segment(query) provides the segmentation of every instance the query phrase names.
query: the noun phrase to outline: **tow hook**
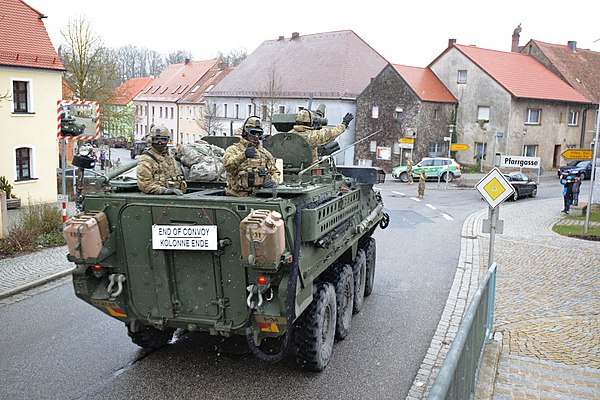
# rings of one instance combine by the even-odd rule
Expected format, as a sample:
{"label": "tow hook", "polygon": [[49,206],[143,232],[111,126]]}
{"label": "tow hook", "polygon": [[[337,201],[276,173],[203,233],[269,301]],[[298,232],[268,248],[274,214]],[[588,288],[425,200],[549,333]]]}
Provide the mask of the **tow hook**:
{"label": "tow hook", "polygon": [[381,229],[385,229],[389,226],[390,218],[388,214],[387,213],[383,213],[382,219],[380,221],[380,227]]}
{"label": "tow hook", "polygon": [[[248,290],[249,294],[247,298],[247,304],[249,308],[253,309],[257,309],[257,308],[262,306],[263,300],[262,292],[259,287],[258,285],[254,284],[247,286],[247,292]],[[253,299],[253,298],[256,293],[258,297],[258,305]]]}
{"label": "tow hook", "polygon": [[[107,278],[109,278],[109,282],[110,282],[107,288],[107,292],[111,300],[113,300],[121,294],[123,290],[123,284],[126,280],[126,279],[125,275],[121,274],[112,274]],[[113,294],[112,292],[113,288],[116,283],[117,287],[116,290]]]}

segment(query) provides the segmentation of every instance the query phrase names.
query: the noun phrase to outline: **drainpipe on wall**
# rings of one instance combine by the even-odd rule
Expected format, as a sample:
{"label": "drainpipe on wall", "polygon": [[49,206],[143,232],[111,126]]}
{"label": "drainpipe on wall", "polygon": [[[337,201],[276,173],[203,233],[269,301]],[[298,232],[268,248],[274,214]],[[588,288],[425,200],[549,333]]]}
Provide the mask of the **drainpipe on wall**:
{"label": "drainpipe on wall", "polygon": [[579,146],[580,148],[584,148],[585,140],[585,132],[587,120],[587,114],[588,110],[592,109],[592,105],[588,105],[583,111],[582,120],[582,124],[580,136],[580,142]]}

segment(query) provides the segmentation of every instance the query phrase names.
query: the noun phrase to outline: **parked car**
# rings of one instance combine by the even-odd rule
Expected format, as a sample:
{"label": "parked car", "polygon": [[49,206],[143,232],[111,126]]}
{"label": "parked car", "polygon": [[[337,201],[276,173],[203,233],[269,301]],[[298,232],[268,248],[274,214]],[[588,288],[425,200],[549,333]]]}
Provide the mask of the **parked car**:
{"label": "parked car", "polygon": [[561,177],[561,170],[568,167],[573,167],[575,166],[580,162],[584,160],[571,160],[564,166],[559,167],[559,168],[557,171],[557,175],[560,180]]}
{"label": "parked car", "polygon": [[522,197],[535,197],[537,194],[537,183],[526,175],[520,172],[516,171],[504,175],[513,187],[515,191],[511,199],[514,201]]}
{"label": "parked car", "polygon": [[112,147],[115,148],[127,148],[127,140],[125,137],[121,136],[117,137],[114,137],[112,140]]}
{"label": "parked car", "polygon": [[[448,158],[424,158],[418,163],[414,165],[413,164],[412,173],[414,179],[418,179],[421,171],[424,171],[427,179],[439,179],[442,181],[451,181],[456,177],[461,177],[461,167],[454,159]],[[406,183],[408,179],[407,169],[406,165],[399,165],[392,169],[392,177]]]}
{"label": "parked car", "polygon": [[[565,166],[559,168],[558,175],[559,178],[569,175],[575,176],[579,176],[582,180],[587,179],[591,179],[592,165],[592,160],[578,160],[574,165],[570,165],[571,162]],[[596,165],[600,165],[600,160],[597,159]]]}

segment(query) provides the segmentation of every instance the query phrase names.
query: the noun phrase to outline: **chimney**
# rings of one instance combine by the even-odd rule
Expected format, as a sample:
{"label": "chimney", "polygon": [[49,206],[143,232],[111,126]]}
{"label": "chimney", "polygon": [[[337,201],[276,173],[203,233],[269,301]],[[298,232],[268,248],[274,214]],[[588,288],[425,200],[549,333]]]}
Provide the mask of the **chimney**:
{"label": "chimney", "polygon": [[519,52],[519,42],[521,29],[521,25],[520,22],[516,29],[513,31],[511,48],[511,52]]}
{"label": "chimney", "polygon": [[299,33],[297,32],[293,32],[292,35],[291,40],[295,40],[299,38]]}
{"label": "chimney", "polygon": [[278,41],[283,41],[284,40],[284,36],[279,36],[278,39]]}
{"label": "chimney", "polygon": [[568,41],[568,47],[570,47],[573,52],[576,52],[577,48],[577,42],[575,41]]}
{"label": "chimney", "polygon": [[452,47],[455,43],[456,45],[456,39],[449,39],[448,42],[448,47]]}

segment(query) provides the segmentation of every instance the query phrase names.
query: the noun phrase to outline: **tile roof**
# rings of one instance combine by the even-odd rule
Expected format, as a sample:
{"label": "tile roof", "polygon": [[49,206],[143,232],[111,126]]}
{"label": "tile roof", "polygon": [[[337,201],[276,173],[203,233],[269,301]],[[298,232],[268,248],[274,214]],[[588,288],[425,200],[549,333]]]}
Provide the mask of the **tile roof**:
{"label": "tile roof", "polygon": [[154,101],[175,102],[183,97],[187,92],[191,90],[198,81],[211,69],[218,65],[219,61],[215,59],[204,61],[190,61],[186,63],[171,64],[164,69],[144,91],[135,97],[135,101]]}
{"label": "tile roof", "polygon": [[43,22],[44,15],[20,0],[0,0],[0,65],[60,70],[65,70],[51,42]]}
{"label": "tile roof", "polygon": [[116,90],[119,95],[111,104],[118,105],[122,105],[124,106],[128,104],[155,79],[151,77],[141,77],[139,78],[134,78],[127,80],[120,85]]}
{"label": "tile roof", "polygon": [[422,101],[453,103],[458,103],[458,101],[429,68],[425,68],[406,66],[395,64],[392,65],[400,75],[408,84]]}
{"label": "tile roof", "polygon": [[585,103],[592,102],[563,81],[531,56],[512,52],[505,52],[480,48],[473,46],[455,44],[448,49],[455,48],[478,66],[516,98],[523,98],[552,100]]}
{"label": "tile roof", "polygon": [[[547,58],[559,72],[564,80],[586,97],[592,100],[597,104],[600,100],[600,52],[592,51],[588,49],[578,49],[574,52],[570,46],[546,43],[536,40],[531,40]],[[528,48],[526,44],[525,50]]]}
{"label": "tile roof", "polygon": [[220,96],[259,96],[266,91],[273,67],[280,87],[278,97],[287,98],[308,97],[311,91],[316,98],[357,97],[371,81],[388,63],[385,59],[351,30],[340,31],[305,35],[292,34],[292,38],[281,37],[277,40],[269,40],[264,42],[239,65],[219,84],[211,91],[211,95]]}
{"label": "tile roof", "polygon": [[217,67],[208,71],[178,102],[179,103],[198,103],[202,101],[206,92],[223,80],[234,68],[230,67],[220,68],[222,67]]}

